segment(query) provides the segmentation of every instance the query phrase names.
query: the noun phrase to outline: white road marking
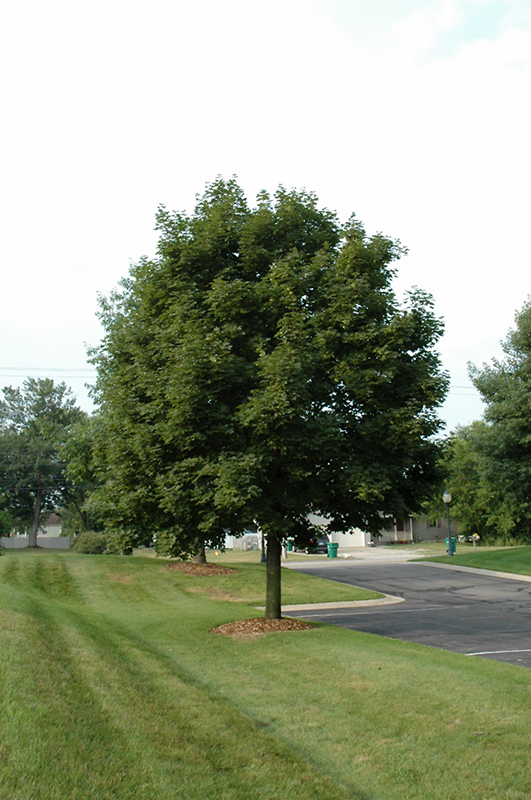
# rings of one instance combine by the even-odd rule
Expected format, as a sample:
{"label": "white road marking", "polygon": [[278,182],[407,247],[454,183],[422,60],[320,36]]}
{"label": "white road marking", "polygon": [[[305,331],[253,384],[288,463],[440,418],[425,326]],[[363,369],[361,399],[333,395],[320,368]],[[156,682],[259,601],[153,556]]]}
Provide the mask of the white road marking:
{"label": "white road marking", "polygon": [[465,653],[465,655],[470,656],[480,656],[492,654],[518,653],[524,653],[531,652],[531,649],[515,649],[513,650],[503,650],[489,651],[477,652]]}

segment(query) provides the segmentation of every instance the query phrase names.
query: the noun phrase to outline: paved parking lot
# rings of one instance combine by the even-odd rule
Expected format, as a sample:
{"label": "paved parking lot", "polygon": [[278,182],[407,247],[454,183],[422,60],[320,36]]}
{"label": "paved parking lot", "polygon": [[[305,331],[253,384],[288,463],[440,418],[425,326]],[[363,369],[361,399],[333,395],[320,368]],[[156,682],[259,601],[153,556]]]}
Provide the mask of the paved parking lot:
{"label": "paved parking lot", "polygon": [[288,615],[339,625],[343,627],[432,646],[468,655],[494,659],[531,668],[531,581],[510,579],[484,571],[466,570],[424,563],[377,560],[366,561],[331,559],[326,561],[287,563],[290,568],[349,584],[380,591],[404,600],[388,605],[290,610]]}

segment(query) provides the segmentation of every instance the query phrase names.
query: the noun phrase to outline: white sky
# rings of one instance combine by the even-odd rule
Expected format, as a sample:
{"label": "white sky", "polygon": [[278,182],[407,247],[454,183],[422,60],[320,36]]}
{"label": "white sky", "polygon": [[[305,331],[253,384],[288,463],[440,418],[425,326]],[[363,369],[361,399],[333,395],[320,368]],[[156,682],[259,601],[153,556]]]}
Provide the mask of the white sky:
{"label": "white sky", "polygon": [[251,203],[261,187],[273,192],[278,185],[315,190],[322,204],[337,211],[344,220],[354,211],[370,233],[380,231],[405,243],[410,254],[399,263],[398,292],[414,284],[432,293],[447,330],[441,345],[444,367],[451,372],[452,390],[441,413],[450,429],[480,417],[483,406],[467,379],[467,361],[479,364],[501,355],[500,345],[530,292],[531,82],[531,4],[526,0],[196,0],[6,0],[0,12],[1,124],[0,212],[3,290],[0,323],[0,386],[16,384],[29,375],[56,378],[72,386],[84,408],[91,410],[82,384],[93,375],[86,362],[85,343],[97,344],[101,332],[95,316],[97,292],[108,294],[136,259],[155,250],[154,215],[158,205],[189,211],[207,181],[236,174]]}

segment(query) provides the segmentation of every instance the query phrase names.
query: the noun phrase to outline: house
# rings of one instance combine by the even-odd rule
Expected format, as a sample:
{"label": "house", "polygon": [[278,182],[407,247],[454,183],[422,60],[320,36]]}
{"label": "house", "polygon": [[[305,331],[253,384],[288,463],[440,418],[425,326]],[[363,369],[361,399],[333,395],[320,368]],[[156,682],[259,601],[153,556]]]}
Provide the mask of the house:
{"label": "house", "polygon": [[[448,524],[446,518],[439,518],[435,520],[420,516],[418,517],[409,517],[404,520],[396,520],[393,526],[383,530],[378,540],[380,544],[405,543],[417,543],[430,541],[441,542],[445,540],[448,536]],[[450,528],[452,537],[457,537],[458,533],[458,526],[457,521],[450,520]]]}
{"label": "house", "polygon": [[225,540],[225,548],[230,549],[243,551],[254,550],[259,550],[261,543],[261,537],[256,528],[246,528],[244,532],[241,536],[234,536],[227,533]]}
{"label": "house", "polygon": [[[448,535],[447,520],[441,518],[434,521],[424,517],[409,517],[404,520],[395,520],[393,525],[382,529],[379,536],[374,536],[357,528],[346,533],[328,530],[328,519],[315,515],[310,515],[310,521],[314,524],[323,527],[323,531],[329,538],[331,542],[336,542],[340,548],[350,548],[371,546],[371,541],[383,545],[397,543],[417,543],[427,541],[444,541]],[[457,522],[451,520],[450,527],[452,536],[457,536]]]}
{"label": "house", "polygon": [[323,534],[328,536],[330,541],[338,544],[340,548],[349,548],[370,546],[371,538],[370,534],[358,528],[354,528],[347,532],[332,531],[328,527],[329,521],[326,517],[310,514],[309,521],[314,525],[319,526],[322,530]]}
{"label": "house", "polygon": [[[409,517],[404,520],[395,520],[393,525],[382,529],[379,536],[375,536],[358,528],[354,528],[347,532],[334,531],[329,529],[329,520],[325,517],[310,513],[309,520],[312,524],[321,528],[322,534],[328,536],[330,542],[337,543],[340,549],[367,547],[373,543],[377,545],[387,545],[397,543],[416,543],[432,541],[443,542],[448,536],[447,519],[441,518],[432,521],[426,517]],[[261,547],[261,539],[259,531],[248,529],[241,538],[227,535],[225,545],[227,549],[248,550],[255,550]],[[451,521],[450,526],[452,536],[457,538],[458,532],[457,521]]]}
{"label": "house", "polygon": [[53,536],[57,537],[61,535],[62,527],[62,520],[60,516],[52,511],[46,518],[42,524],[41,522],[40,531],[41,535]]}
{"label": "house", "polygon": [[[37,537],[37,546],[55,549],[68,549],[71,541],[71,537],[61,537],[62,525],[62,521],[59,515],[55,513],[51,513],[46,517],[44,521],[40,526]],[[24,548],[28,546],[28,534],[19,535],[13,534],[7,537],[1,537],[1,544],[8,549]]]}

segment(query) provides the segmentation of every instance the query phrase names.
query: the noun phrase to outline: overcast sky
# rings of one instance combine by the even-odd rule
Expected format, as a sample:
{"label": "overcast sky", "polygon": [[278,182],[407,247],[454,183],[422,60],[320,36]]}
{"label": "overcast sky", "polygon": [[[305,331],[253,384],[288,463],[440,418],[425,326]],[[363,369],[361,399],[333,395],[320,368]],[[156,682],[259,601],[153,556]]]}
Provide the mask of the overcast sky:
{"label": "overcast sky", "polygon": [[0,386],[19,383],[26,376],[53,377],[72,386],[84,408],[91,410],[83,385],[93,375],[86,362],[86,344],[96,345],[101,334],[96,317],[97,293],[108,294],[138,257],[155,253],[154,215],[158,205],[189,211],[207,181],[236,174],[252,205],[259,189],[308,188],[344,220],[354,211],[371,234],[380,231],[409,247],[409,254],[399,262],[398,293],[415,284],[433,294],[437,314],[445,318],[446,332],[440,346],[444,365],[451,375],[452,390],[441,413],[449,429],[481,417],[482,405],[467,377],[467,361],[479,365],[501,355],[500,344],[530,293],[531,81],[531,5],[528,0],[331,0],[77,0],[9,0],[0,11],[0,61],[2,78],[1,173],[0,177],[2,282],[0,329]]}

